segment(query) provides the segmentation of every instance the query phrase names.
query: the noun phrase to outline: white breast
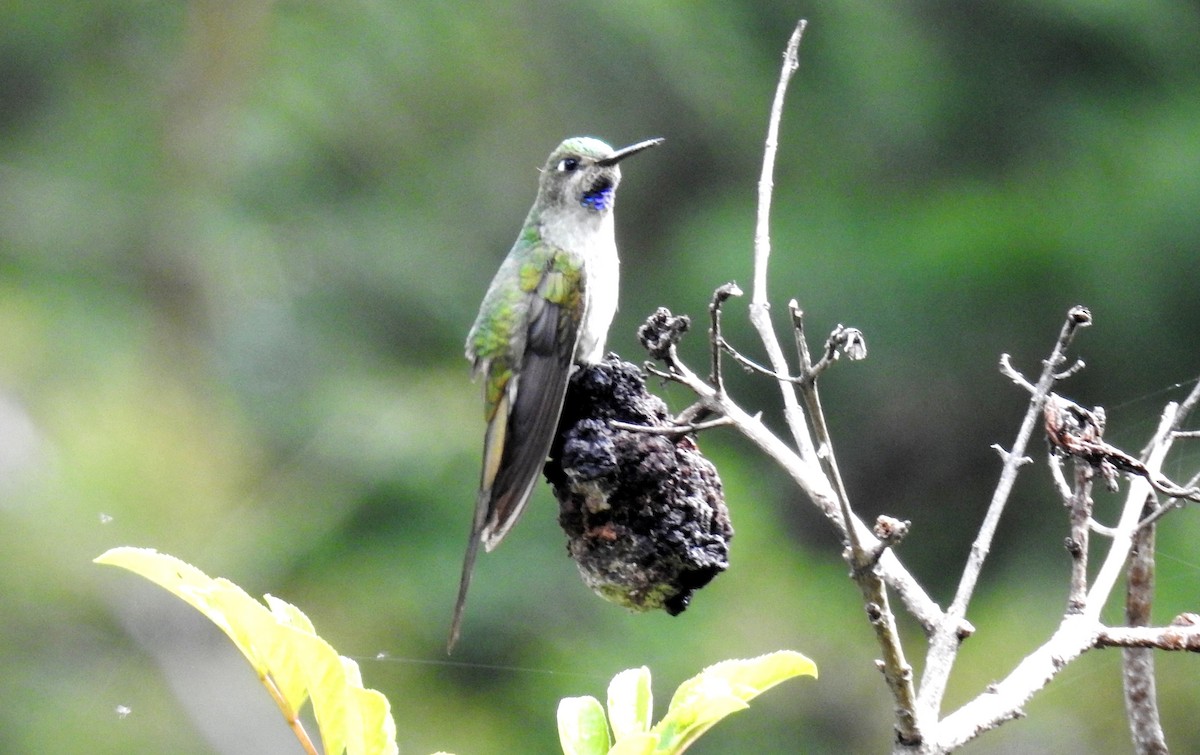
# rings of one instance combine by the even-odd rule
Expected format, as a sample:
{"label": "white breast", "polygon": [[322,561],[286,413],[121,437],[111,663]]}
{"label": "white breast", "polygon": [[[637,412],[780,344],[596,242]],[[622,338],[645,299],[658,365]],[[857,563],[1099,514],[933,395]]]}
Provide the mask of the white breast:
{"label": "white breast", "polygon": [[617,310],[619,281],[619,262],[615,240],[613,213],[605,212],[598,215],[594,213],[577,214],[567,222],[544,224],[543,229],[545,241],[577,255],[583,260],[586,292],[585,308],[575,355],[576,363],[596,363],[604,356],[607,333]]}
{"label": "white breast", "polygon": [[575,362],[588,364],[600,361],[604,356],[607,334],[617,309],[619,284],[619,261],[615,241],[613,217],[612,213],[605,213],[599,227],[584,251],[587,300],[581,330],[575,354]]}

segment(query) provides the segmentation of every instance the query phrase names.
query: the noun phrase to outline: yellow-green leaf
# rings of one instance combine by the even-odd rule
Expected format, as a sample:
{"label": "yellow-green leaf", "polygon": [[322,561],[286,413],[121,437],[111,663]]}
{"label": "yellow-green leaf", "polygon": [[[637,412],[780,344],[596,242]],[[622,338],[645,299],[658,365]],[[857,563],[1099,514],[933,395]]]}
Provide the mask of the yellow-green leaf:
{"label": "yellow-green leaf", "polygon": [[610,744],[608,729],[604,711],[598,700],[589,696],[564,698],[560,702],[557,713],[557,720],[561,746],[565,755],[605,755],[608,751]]}
{"label": "yellow-green leaf", "polygon": [[292,635],[291,641],[305,674],[314,716],[320,729],[324,753],[341,753],[345,751],[353,755],[347,746],[351,735],[352,721],[348,720],[347,701],[346,702],[348,681],[341,660],[331,646],[318,636],[308,634],[294,628],[288,628]]}
{"label": "yellow-green leaf", "polygon": [[609,750],[607,755],[654,755],[659,742],[658,737],[647,732],[627,736],[619,741]]}
{"label": "yellow-green leaf", "polygon": [[390,712],[390,703],[383,694],[373,689],[360,689],[352,690],[360,713],[362,725],[364,752],[369,753],[396,753],[396,727]]}
{"label": "yellow-green leaf", "polygon": [[[308,678],[300,657],[295,651],[294,645],[286,639],[278,642],[270,643],[265,651],[272,681],[294,711],[298,710],[308,698]],[[311,622],[299,609],[267,593],[264,597],[271,610],[271,616],[279,625],[278,631],[282,632],[286,627],[310,634],[314,634]]]}
{"label": "yellow-green leaf", "polygon": [[637,734],[648,732],[650,728],[652,712],[652,697],[649,668],[643,667],[622,671],[613,678],[608,688],[608,718],[615,740],[620,744],[624,738]]}
{"label": "yellow-green leaf", "polygon": [[681,753],[714,724],[729,714],[748,707],[748,702],[762,692],[789,678],[800,675],[817,676],[816,665],[803,655],[790,651],[781,651],[750,659],[725,661],[709,667],[696,676],[682,683],[673,697],[667,715],[651,730],[660,740],[657,753]]}
{"label": "yellow-green leaf", "polygon": [[288,722],[294,723],[305,700],[311,701],[326,755],[394,755],[397,751],[395,726],[387,699],[377,691],[363,689],[358,664],[337,654],[335,650],[315,633],[311,621],[298,608],[272,596],[265,596],[269,609],[226,579],[213,579],[184,561],[149,549],[115,548],[96,558],[97,563],[120,566],[163,587],[204,614],[231,638],[269,689]]}
{"label": "yellow-green leaf", "polygon": [[264,595],[264,599],[273,614],[280,623],[291,626],[311,634],[316,634],[315,629],[310,619],[297,607],[268,593]]}

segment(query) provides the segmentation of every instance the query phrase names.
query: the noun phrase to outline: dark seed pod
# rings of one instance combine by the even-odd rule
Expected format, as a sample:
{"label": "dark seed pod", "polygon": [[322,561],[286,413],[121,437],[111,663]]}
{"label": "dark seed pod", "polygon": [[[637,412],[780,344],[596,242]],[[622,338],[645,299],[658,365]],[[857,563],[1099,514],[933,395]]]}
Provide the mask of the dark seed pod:
{"label": "dark seed pod", "polygon": [[686,609],[694,590],[704,586],[728,566],[728,546],[733,533],[715,466],[701,455],[693,435],[663,435],[612,428],[610,420],[650,427],[670,427],[669,413],[663,401],[647,392],[640,369],[610,353],[603,362],[577,369],[569,385],[557,435],[545,472],[560,503],[559,523],[568,537],[568,551],[577,564],[586,584],[607,600],[638,611],[662,608],[674,616]]}

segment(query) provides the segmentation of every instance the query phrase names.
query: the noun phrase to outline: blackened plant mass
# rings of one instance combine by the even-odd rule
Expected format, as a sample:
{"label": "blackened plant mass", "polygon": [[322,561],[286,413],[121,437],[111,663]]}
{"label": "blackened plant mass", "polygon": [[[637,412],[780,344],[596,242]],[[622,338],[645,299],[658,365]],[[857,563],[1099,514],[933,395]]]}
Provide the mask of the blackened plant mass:
{"label": "blackened plant mass", "polygon": [[640,369],[610,353],[602,362],[577,368],[570,381],[556,438],[545,471],[560,504],[559,523],[568,538],[568,550],[589,587],[609,601],[641,612],[660,608],[675,616],[686,609],[694,592],[727,568],[729,545],[733,532],[716,468],[701,453],[692,434],[657,434],[613,427],[611,421],[657,429],[672,427],[665,402],[647,392]]}

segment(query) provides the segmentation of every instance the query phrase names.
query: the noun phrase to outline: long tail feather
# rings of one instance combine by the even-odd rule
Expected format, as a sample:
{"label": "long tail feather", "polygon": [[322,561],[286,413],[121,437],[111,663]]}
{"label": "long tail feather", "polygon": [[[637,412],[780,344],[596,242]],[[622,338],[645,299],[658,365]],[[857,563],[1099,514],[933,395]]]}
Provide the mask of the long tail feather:
{"label": "long tail feather", "polygon": [[482,499],[483,493],[481,492],[465,555],[460,579],[460,583],[447,643],[447,655],[451,654],[459,638],[463,614],[481,539],[481,534],[486,518],[486,501]]}

